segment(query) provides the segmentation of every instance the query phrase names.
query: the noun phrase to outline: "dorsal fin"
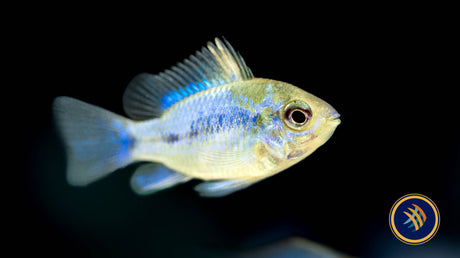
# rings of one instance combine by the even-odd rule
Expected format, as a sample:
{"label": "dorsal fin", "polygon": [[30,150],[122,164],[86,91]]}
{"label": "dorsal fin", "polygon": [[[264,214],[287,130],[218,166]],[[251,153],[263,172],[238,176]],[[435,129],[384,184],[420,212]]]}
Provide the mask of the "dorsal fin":
{"label": "dorsal fin", "polygon": [[193,55],[169,69],[157,75],[143,73],[136,76],[129,84],[124,94],[123,99],[124,109],[128,116],[137,120],[143,120],[158,117],[167,109],[174,104],[183,99],[198,92],[235,81],[246,80],[253,78],[253,74],[242,58],[225,39],[221,40],[216,38],[214,43],[208,41],[207,48],[204,47]]}

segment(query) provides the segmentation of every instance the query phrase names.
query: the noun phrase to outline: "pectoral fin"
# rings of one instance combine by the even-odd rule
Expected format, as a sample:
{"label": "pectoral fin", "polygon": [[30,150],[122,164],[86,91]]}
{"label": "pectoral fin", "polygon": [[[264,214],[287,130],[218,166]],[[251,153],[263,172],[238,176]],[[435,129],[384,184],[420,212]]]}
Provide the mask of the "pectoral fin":
{"label": "pectoral fin", "polygon": [[223,180],[219,181],[205,182],[195,186],[195,190],[201,195],[199,196],[208,197],[222,197],[243,189],[248,187],[253,184],[263,179],[264,178],[258,178],[256,179],[252,179],[230,180]]}
{"label": "pectoral fin", "polygon": [[131,179],[131,186],[133,190],[138,194],[143,195],[151,194],[164,189],[174,186],[178,184],[183,183],[191,179],[191,178],[187,176],[172,170],[168,168],[161,164],[155,163],[150,163],[141,166],[136,170]]}

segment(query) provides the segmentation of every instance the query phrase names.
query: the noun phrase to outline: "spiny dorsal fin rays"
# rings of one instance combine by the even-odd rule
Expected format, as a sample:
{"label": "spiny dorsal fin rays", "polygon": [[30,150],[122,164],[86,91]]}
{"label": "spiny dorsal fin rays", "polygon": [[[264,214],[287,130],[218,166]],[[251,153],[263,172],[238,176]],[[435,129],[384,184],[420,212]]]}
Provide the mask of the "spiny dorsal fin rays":
{"label": "spiny dorsal fin rays", "polygon": [[237,66],[233,68],[233,72],[238,73],[240,73],[240,79],[245,80],[249,79],[254,77],[250,69],[246,65],[244,61],[244,60],[239,53],[235,51],[231,45],[224,38],[224,40],[226,47],[224,46],[220,40],[216,39],[216,43],[219,45],[222,50],[228,53],[227,55],[232,57]]}
{"label": "spiny dorsal fin rays", "polygon": [[225,43],[216,38],[216,45],[208,41],[208,47],[209,51],[213,54],[226,74],[229,74],[235,77],[234,80],[243,79],[241,80],[247,79],[252,77],[252,73],[247,72],[245,64],[240,63],[240,60],[244,62],[240,55],[236,53],[229,43],[224,39]]}
{"label": "spiny dorsal fin rays", "polygon": [[123,103],[125,111],[131,118],[138,120],[143,120],[158,117],[167,109],[179,101],[196,93],[214,87],[220,86],[234,81],[247,80],[253,78],[253,74],[242,58],[225,39],[221,40],[216,38],[214,43],[208,41],[207,48],[203,47],[202,49],[183,61],[159,74],[155,75],[145,73],[137,75],[129,84],[123,96]]}

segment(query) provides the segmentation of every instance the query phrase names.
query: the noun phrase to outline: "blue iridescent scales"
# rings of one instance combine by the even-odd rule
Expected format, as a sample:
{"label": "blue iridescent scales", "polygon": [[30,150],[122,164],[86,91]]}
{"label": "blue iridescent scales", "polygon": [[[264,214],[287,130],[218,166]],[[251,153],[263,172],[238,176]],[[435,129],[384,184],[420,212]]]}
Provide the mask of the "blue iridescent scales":
{"label": "blue iridescent scales", "polygon": [[[213,148],[219,149],[236,146],[237,138],[232,137],[234,141],[219,141],[218,135],[233,133],[237,133],[239,137],[243,137],[244,133],[249,133],[256,128],[257,113],[256,109],[247,107],[249,103],[254,103],[247,95],[246,97],[234,95],[225,87],[216,89],[209,91],[210,96],[203,94],[194,98],[179,104],[164,114],[159,120],[153,121],[149,121],[145,123],[146,128],[137,133],[140,139],[147,137],[155,138],[156,143],[163,144],[168,144],[167,150],[161,150],[161,152],[167,151],[176,152],[170,148],[188,146],[186,147],[195,146],[200,142],[204,147],[209,142],[213,142]],[[159,147],[148,147],[158,151]],[[215,136],[218,139],[212,140]]]}
{"label": "blue iridescent scales", "polygon": [[329,104],[307,92],[288,83],[267,79],[255,78],[241,56],[227,41],[217,39],[177,65],[158,74],[140,73],[130,82],[123,96],[123,107],[129,119],[100,108],[69,97],[58,97],[54,102],[53,107],[57,123],[65,144],[67,155],[67,178],[69,183],[76,186],[87,185],[109,174],[117,169],[138,161],[150,162],[138,167],[131,179],[131,187],[137,194],[150,194],[196,178],[205,181],[194,188],[203,196],[218,197],[235,192],[286,169],[309,155],[328,140],[340,122],[338,113]]}
{"label": "blue iridescent scales", "polygon": [[[227,171],[229,166],[225,164],[224,168],[220,168],[219,164],[212,164],[213,169],[206,173],[197,160],[201,160],[199,156],[206,152],[220,153],[225,155],[242,153],[252,151],[255,141],[254,135],[264,129],[265,123],[257,123],[260,113],[268,108],[273,113],[277,113],[284,103],[273,101],[273,94],[267,94],[260,103],[255,104],[253,96],[233,93],[234,87],[247,87],[247,85],[236,86],[231,84],[215,88],[212,88],[206,91],[188,98],[167,110],[160,119],[143,122],[141,126],[136,125],[132,132],[134,136],[139,142],[134,154],[141,159],[150,160],[155,159],[179,170],[187,169],[187,174],[194,174],[198,177],[214,178],[233,178],[237,175],[236,170],[241,171],[242,167],[235,166],[234,171]],[[246,158],[245,167],[251,166],[253,155],[246,155],[246,157],[239,157],[240,162]],[[263,87],[265,92],[272,84],[250,82],[253,87]],[[281,131],[282,123],[277,116],[273,116],[274,125]],[[279,134],[272,141],[280,140]],[[184,164],[179,167],[180,162]]]}

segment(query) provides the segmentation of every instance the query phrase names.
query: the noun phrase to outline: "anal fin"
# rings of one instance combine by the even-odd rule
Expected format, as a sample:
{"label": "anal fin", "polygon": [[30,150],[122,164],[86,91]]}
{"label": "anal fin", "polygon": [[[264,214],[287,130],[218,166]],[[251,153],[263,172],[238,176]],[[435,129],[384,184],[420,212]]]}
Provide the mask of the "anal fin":
{"label": "anal fin", "polygon": [[146,195],[154,193],[176,185],[182,183],[189,181],[192,178],[185,175],[172,170],[161,164],[157,163],[150,163],[148,164],[142,165],[136,170],[131,179],[131,186],[134,192],[141,195]]}
{"label": "anal fin", "polygon": [[264,178],[257,178],[255,179],[248,179],[226,180],[221,180],[217,181],[205,182],[195,186],[195,190],[201,195],[199,196],[208,197],[221,197],[226,196],[240,190],[244,189],[257,182]]}

